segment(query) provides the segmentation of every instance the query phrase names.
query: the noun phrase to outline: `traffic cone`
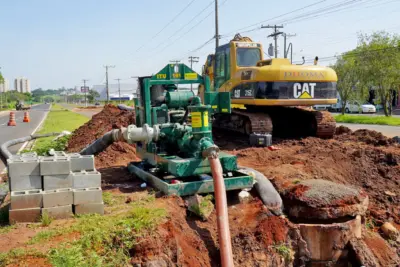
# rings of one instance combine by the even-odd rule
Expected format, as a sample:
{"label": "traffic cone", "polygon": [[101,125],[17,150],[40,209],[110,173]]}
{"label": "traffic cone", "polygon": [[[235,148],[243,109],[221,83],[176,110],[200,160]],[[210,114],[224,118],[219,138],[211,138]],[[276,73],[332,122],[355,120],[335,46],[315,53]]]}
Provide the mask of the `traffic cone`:
{"label": "traffic cone", "polygon": [[10,112],[10,118],[8,124],[8,126],[16,126],[15,115],[15,113],[14,112]]}
{"label": "traffic cone", "polygon": [[23,122],[30,122],[29,112],[24,112],[24,117]]}

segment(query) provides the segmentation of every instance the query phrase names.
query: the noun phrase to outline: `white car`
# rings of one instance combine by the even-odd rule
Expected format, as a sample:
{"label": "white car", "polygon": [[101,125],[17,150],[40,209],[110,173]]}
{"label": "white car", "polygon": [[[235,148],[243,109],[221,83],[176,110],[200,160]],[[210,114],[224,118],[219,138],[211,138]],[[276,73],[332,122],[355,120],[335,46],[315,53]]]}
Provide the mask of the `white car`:
{"label": "white car", "polygon": [[345,110],[346,113],[376,113],[376,107],[373,105],[368,103],[362,104],[356,101],[349,101],[351,102],[347,103]]}

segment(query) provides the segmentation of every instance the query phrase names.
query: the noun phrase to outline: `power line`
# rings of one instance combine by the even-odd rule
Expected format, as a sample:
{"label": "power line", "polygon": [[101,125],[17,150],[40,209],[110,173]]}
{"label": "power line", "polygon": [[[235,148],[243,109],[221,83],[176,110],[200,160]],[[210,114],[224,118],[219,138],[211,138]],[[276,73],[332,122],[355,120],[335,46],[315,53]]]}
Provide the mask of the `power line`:
{"label": "power line", "polygon": [[[323,0],[312,4],[299,8],[283,14],[270,18],[266,20],[261,21],[250,25],[228,33],[223,35],[224,36],[230,35],[234,33],[240,32],[245,29],[260,25],[261,24],[278,18],[294,13],[319,4],[327,1],[328,0]],[[261,28],[259,27],[258,27],[255,29],[249,30],[251,31],[258,30]],[[242,33],[244,33],[243,31]]]}
{"label": "power line", "polygon": [[261,26],[261,28],[270,28],[274,29],[274,32],[267,37],[274,37],[275,45],[275,58],[277,58],[278,54],[277,40],[279,35],[283,34],[283,32],[278,32],[278,29],[282,29],[283,28],[282,24],[281,26],[275,25],[272,26],[269,25],[265,26]]}
{"label": "power line", "polygon": [[188,8],[192,5],[194,1],[196,1],[197,0],[192,0],[176,15],[166,24],[165,25],[161,30],[151,37],[148,41],[143,43],[136,51],[137,52],[139,51],[151,41],[153,40],[164,30],[172,23]]}

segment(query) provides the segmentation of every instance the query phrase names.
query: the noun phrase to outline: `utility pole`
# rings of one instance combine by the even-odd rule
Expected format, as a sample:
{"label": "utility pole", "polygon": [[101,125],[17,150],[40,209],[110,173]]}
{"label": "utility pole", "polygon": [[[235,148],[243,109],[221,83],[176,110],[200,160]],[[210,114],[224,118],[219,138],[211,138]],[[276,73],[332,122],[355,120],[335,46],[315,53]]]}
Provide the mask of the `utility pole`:
{"label": "utility pole", "polygon": [[116,79],[114,79],[118,81],[118,85],[119,97],[119,101],[121,104],[121,97],[120,84],[120,80],[122,79],[118,78]]}
{"label": "utility pole", "polygon": [[106,68],[106,84],[107,100],[107,105],[109,102],[109,89],[108,74],[108,69],[111,68],[115,68],[115,65],[107,65],[103,66]]}
{"label": "utility pole", "polygon": [[282,29],[283,27],[283,25],[280,26],[276,25],[272,25],[274,26],[266,25],[268,26],[261,26],[261,28],[270,28],[274,29],[274,33],[271,34],[267,37],[274,37],[275,45],[275,58],[277,58],[278,52],[277,42],[279,34],[280,35],[284,33],[282,32],[278,32],[278,29]]}
{"label": "utility pole", "polygon": [[87,79],[83,79],[82,82],[83,80],[84,85],[83,89],[84,87],[85,97],[85,106],[87,106],[87,93],[86,86],[86,82],[90,80]]}
{"label": "utility pole", "polygon": [[218,0],[215,0],[215,39],[216,49],[218,48],[219,44],[219,40],[220,36],[219,35],[218,14]]}
{"label": "utility pole", "polygon": [[[195,63],[199,62],[199,57],[189,56],[190,68],[193,69],[193,63]],[[191,90],[193,93],[193,84],[189,85],[191,86]]]}
{"label": "utility pole", "polygon": [[[284,58],[287,58],[288,53],[287,42],[287,38],[294,37],[297,35],[295,34],[291,34],[283,33],[284,39]],[[292,46],[291,44],[288,46]]]}

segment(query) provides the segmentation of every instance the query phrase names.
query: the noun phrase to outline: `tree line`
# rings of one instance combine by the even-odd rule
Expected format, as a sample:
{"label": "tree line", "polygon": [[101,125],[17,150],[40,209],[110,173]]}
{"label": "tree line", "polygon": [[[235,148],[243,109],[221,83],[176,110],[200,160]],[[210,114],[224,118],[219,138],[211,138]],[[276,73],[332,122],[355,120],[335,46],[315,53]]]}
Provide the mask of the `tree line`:
{"label": "tree line", "polygon": [[400,38],[398,35],[385,32],[376,32],[370,35],[364,34],[359,34],[358,39],[358,44],[356,48],[341,55],[332,67],[336,72],[338,76],[337,89],[342,102],[342,114],[344,114],[346,105],[349,101],[354,100],[365,102],[370,96],[370,91],[374,91],[374,96],[373,103],[382,105],[385,116],[390,116],[392,112],[392,105],[395,92],[400,93]]}

